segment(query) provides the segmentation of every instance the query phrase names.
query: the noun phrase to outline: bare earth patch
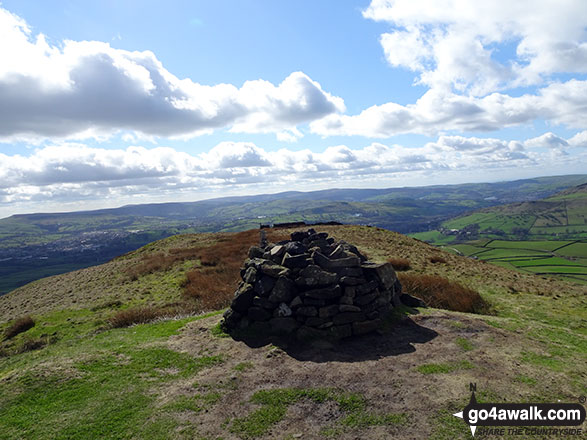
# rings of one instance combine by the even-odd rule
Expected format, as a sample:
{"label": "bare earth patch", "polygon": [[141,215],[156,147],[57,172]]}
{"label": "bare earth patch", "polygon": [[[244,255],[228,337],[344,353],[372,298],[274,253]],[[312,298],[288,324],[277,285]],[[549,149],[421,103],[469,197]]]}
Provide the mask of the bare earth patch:
{"label": "bare earth patch", "polygon": [[[339,345],[317,344],[313,346],[280,348],[270,345],[251,347],[243,342],[213,336],[210,330],[221,318],[214,317],[188,324],[179,335],[171,338],[169,344],[172,349],[198,356],[205,355],[221,355],[225,361],[221,367],[202,372],[195,380],[196,384],[178,383],[158,392],[162,401],[170,402],[177,397],[211,390],[220,391],[221,397],[217,403],[205,411],[192,414],[192,423],[198,427],[198,433],[207,438],[241,438],[229,430],[232,422],[260,408],[260,404],[250,403],[251,395],[260,390],[290,388],[310,389],[329,388],[364,396],[368,414],[405,414],[407,423],[398,425],[352,427],[340,425],[344,414],[334,401],[319,403],[303,400],[288,407],[284,417],[260,438],[326,438],[329,432],[342,439],[369,438],[395,438],[412,439],[433,438],[439,427],[439,414],[467,401],[469,382],[477,383],[478,390],[488,396],[511,402],[522,401],[536,394],[536,390],[518,386],[515,391],[510,387],[515,377],[522,373],[530,374],[518,360],[524,347],[521,336],[490,326],[468,315],[431,309],[423,314],[413,315],[396,324],[388,332],[342,341]],[[430,364],[451,366],[451,372],[424,374],[417,367]],[[543,372],[543,377],[556,382],[555,373]],[[244,362],[252,367],[240,371],[234,367]],[[466,338],[470,343],[465,351],[458,341]],[[463,423],[462,433],[468,431]]]}

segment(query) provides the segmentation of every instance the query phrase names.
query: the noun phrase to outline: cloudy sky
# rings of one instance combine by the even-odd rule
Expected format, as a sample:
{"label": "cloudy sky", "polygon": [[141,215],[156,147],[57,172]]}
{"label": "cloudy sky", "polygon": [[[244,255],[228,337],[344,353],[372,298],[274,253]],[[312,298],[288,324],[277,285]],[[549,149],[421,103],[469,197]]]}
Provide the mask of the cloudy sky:
{"label": "cloudy sky", "polygon": [[587,10],[584,0],[552,0],[475,2],[467,0],[298,0],[294,1],[252,0],[179,1],[123,0],[76,1],[70,0],[2,0],[0,4],[0,217],[26,212],[78,210],[148,202],[189,201],[218,196],[341,187],[385,187],[506,180],[538,176],[587,172]]}

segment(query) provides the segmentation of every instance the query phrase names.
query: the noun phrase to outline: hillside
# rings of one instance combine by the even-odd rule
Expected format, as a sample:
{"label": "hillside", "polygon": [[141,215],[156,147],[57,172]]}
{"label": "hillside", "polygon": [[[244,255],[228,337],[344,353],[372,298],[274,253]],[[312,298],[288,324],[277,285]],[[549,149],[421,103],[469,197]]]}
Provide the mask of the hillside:
{"label": "hillside", "polygon": [[[258,230],[237,233],[179,235],[159,241],[99,266],[40,280],[0,297],[0,331],[4,332],[16,317],[31,314],[36,325],[0,344],[0,429],[5,438],[134,439],[361,438],[471,438],[466,424],[450,415],[462,409],[469,397],[469,382],[476,382],[480,401],[573,401],[586,393],[587,305],[583,286],[513,271],[443,251],[426,243],[374,227],[326,226],[319,229],[356,245],[373,260],[408,259],[410,268],[400,276],[436,275],[477,290],[491,305],[490,314],[482,315],[435,309],[402,310],[382,333],[349,340],[338,345],[278,346],[271,345],[251,346],[227,338],[218,328],[219,312],[200,313],[226,305],[230,301],[239,266],[249,246],[259,240]],[[109,319],[125,310],[131,311],[140,306],[165,312],[152,322],[113,329]],[[291,230],[269,230],[269,240],[277,241],[288,235]]]}
{"label": "hillside", "polygon": [[130,251],[158,239],[181,233],[235,231],[257,228],[260,223],[274,223],[294,221],[318,222],[331,221],[352,224],[370,224],[403,233],[426,231],[437,226],[441,222],[469,211],[505,203],[534,200],[552,195],[561,190],[587,181],[587,175],[572,175],[535,178],[508,182],[379,189],[336,189],[308,192],[290,192],[252,196],[220,198],[189,203],[172,203],[133,205],[112,209],[66,213],[16,215],[0,221],[0,295],[36,279],[106,262],[117,255]]}
{"label": "hillside", "polygon": [[557,277],[580,283],[587,283],[587,183],[563,191],[544,199],[489,208],[443,222],[439,229],[423,233],[413,234],[413,236],[444,247],[448,250],[467,256],[480,259],[523,272]]}

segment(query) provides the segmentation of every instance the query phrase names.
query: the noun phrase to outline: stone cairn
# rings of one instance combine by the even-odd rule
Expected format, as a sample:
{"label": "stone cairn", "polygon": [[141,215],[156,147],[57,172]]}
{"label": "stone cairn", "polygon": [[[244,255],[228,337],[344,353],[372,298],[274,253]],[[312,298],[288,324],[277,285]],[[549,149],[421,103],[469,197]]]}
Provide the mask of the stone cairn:
{"label": "stone cairn", "polygon": [[317,339],[339,339],[369,333],[381,327],[383,318],[396,306],[400,304],[401,287],[391,263],[376,264],[367,260],[356,247],[343,241],[337,242],[326,233],[310,230],[291,233],[291,239],[274,244],[267,244],[262,236],[261,245],[252,247],[241,271],[242,281],[237,289],[230,308],[226,311],[221,325],[226,332],[254,331],[264,335],[295,336],[298,340]]}

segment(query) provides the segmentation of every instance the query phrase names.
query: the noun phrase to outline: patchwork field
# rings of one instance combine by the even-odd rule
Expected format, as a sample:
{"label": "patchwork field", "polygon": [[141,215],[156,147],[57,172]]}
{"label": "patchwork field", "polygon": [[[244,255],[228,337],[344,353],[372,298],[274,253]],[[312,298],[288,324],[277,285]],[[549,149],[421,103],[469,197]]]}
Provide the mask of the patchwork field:
{"label": "patchwork field", "polygon": [[445,246],[446,250],[465,256],[490,262],[508,268],[544,276],[549,276],[587,284],[587,242],[583,241],[524,241],[484,240],[461,244],[453,244]]}

